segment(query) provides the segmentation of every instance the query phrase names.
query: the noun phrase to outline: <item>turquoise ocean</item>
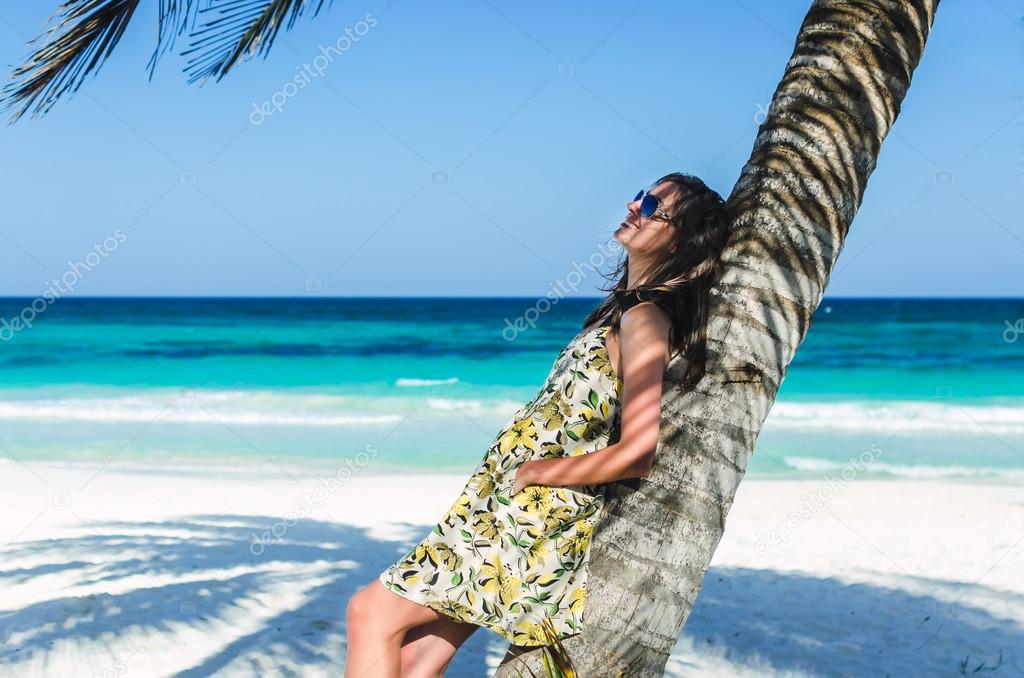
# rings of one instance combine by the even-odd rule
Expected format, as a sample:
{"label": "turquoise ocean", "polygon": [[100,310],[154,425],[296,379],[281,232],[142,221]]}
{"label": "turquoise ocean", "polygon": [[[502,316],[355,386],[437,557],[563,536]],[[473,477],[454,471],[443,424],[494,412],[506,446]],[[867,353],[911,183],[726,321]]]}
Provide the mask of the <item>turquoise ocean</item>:
{"label": "turquoise ocean", "polygon": [[[39,313],[26,312],[33,299],[0,298],[0,464],[33,462],[206,473],[295,469],[325,472],[356,459],[366,473],[470,473],[512,413],[535,395],[558,351],[575,336],[597,299],[560,299],[551,305],[533,298],[362,298],[350,299],[82,298],[57,300]],[[790,367],[748,466],[748,475],[783,478],[837,476],[854,467],[859,477],[1024,479],[1024,299],[827,299],[818,308],[808,335]],[[18,316],[31,319],[31,328],[11,322]]]}

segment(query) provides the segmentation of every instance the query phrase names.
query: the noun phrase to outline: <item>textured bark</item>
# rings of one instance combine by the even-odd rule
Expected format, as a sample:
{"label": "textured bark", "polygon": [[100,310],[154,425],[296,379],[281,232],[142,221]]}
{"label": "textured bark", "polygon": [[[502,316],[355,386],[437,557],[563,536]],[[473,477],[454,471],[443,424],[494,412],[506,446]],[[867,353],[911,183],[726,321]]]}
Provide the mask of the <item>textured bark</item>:
{"label": "textured bark", "polygon": [[[669,365],[662,404],[661,432],[652,475],[640,482],[612,484],[592,544],[585,632],[564,642],[582,678],[611,677],[639,656],[639,676],[659,676],[702,587],[704,575],[721,538],[728,513],[763,424],[795,352],[805,336],[876,163],[881,144],[896,119],[933,21],[938,0],[815,0],[802,24],[793,53],[739,180],[727,200],[736,218],[724,256],[726,267],[720,283],[713,288],[707,375],[692,392],[679,388],[684,366],[679,358]],[[511,648],[496,676],[543,675],[539,649],[520,653]]]}

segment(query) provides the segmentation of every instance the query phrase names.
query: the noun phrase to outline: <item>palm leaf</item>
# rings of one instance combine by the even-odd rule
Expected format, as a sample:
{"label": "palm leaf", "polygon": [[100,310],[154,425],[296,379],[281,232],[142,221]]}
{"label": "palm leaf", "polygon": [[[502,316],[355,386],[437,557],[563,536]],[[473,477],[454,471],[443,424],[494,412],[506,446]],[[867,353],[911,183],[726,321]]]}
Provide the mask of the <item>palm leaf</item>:
{"label": "palm leaf", "polygon": [[297,19],[312,7],[312,16],[317,15],[327,0],[214,0],[211,5],[200,10],[204,21],[192,32],[190,48],[182,55],[192,55],[185,69],[190,83],[207,80],[212,77],[219,80],[240,61],[256,54],[265,57],[269,51],[282,26],[290,30]]}
{"label": "palm leaf", "polygon": [[556,628],[550,618],[545,617],[541,622],[542,631],[548,643],[544,648],[543,660],[546,670],[550,676],[558,678],[576,678],[577,675],[571,661],[569,654],[558,636]]}
{"label": "palm leaf", "polygon": [[157,45],[148,63],[149,77],[152,78],[157,63],[162,56],[173,47],[177,37],[186,32],[191,30],[195,23],[199,4],[199,0],[160,0],[158,14],[158,34]]}
{"label": "palm leaf", "polygon": [[24,64],[14,70],[11,81],[4,87],[3,108],[15,108],[11,123],[15,122],[31,109],[33,117],[46,113],[62,95],[73,93],[81,86],[87,76],[102,64],[119,41],[139,4],[139,0],[70,0],[60,5],[50,21],[52,25],[30,44],[41,43]]}
{"label": "palm leaf", "polygon": [[[544,618],[541,624],[543,633],[547,642],[543,649],[542,659],[545,669],[549,678],[577,678],[577,674],[567,650],[558,635],[554,625],[549,618]],[[638,675],[641,655],[636,655],[626,668],[617,672],[614,678],[627,678]]]}

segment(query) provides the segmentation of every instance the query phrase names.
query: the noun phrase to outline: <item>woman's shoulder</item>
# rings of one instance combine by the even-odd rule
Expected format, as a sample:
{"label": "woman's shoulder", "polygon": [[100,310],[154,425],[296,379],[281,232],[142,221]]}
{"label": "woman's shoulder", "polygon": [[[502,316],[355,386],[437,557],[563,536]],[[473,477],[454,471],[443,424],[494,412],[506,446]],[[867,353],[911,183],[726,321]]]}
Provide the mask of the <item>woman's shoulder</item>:
{"label": "woman's shoulder", "polygon": [[652,301],[644,301],[634,305],[622,314],[620,321],[620,334],[627,337],[634,334],[642,343],[662,336],[667,337],[671,334],[672,325],[670,317],[664,308]]}
{"label": "woman's shoulder", "polygon": [[653,298],[639,300],[623,312],[620,318],[620,345],[641,347],[645,351],[649,348],[664,346],[666,368],[671,358],[671,346],[673,331],[671,317],[664,305]]}
{"label": "woman's shoulder", "polygon": [[656,290],[626,290],[616,292],[616,298],[621,309],[620,324],[627,324],[627,318],[633,319],[630,324],[637,322],[645,324],[652,322],[659,324],[671,325],[671,302],[666,293]]}

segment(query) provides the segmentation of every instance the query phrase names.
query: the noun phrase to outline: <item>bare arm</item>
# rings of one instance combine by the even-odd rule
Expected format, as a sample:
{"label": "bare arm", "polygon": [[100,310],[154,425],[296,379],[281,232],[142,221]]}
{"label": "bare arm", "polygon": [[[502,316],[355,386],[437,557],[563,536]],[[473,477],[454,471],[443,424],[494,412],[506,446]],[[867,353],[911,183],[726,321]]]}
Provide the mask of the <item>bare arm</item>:
{"label": "bare arm", "polygon": [[620,437],[618,442],[601,450],[582,455],[524,462],[515,473],[514,494],[528,485],[562,486],[585,484],[599,484],[637,477],[645,477],[650,473],[659,433],[661,398],[668,346],[670,322],[665,313],[653,303],[644,301],[622,315],[619,336],[623,390]]}

